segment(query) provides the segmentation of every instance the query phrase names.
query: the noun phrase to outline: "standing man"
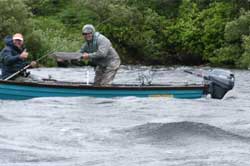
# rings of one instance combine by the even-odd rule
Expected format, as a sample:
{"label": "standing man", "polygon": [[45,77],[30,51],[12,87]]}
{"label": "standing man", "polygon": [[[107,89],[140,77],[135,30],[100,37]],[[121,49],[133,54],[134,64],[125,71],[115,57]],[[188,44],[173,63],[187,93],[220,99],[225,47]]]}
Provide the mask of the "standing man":
{"label": "standing man", "polygon": [[[6,38],[4,39],[6,47],[1,51],[0,57],[1,55],[2,67],[2,79],[6,79],[7,78],[18,71],[22,69],[29,64],[26,60],[28,57],[28,53],[24,47],[24,39],[22,34],[18,33],[14,34],[16,35],[4,37]],[[24,77],[28,77],[29,74],[25,71],[23,71],[18,75],[11,78],[10,77],[11,80],[22,81],[24,80]],[[31,67],[35,67],[37,62],[33,61],[30,63]]]}
{"label": "standing man", "polygon": [[91,61],[91,64],[96,65],[95,72],[94,85],[99,86],[103,86],[111,84],[116,74],[121,62],[120,63],[120,58],[118,54],[114,48],[113,48],[111,43],[110,40],[103,35],[98,32],[95,32],[95,30],[94,26],[90,24],[87,24],[83,26],[82,31],[82,35],[83,35],[86,42],[85,42],[81,48],[80,52],[84,54],[82,56],[85,62]]}

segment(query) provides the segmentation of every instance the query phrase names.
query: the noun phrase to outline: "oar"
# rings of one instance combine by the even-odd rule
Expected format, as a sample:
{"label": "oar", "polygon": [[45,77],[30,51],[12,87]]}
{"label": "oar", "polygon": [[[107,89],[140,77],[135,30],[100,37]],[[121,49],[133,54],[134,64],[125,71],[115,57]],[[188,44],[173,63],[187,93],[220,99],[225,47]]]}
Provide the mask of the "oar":
{"label": "oar", "polygon": [[[27,65],[21,69],[11,75],[4,79],[5,81],[9,80],[14,77],[16,76],[27,69],[32,65],[30,64]],[[54,50],[50,52],[37,59],[36,62],[37,62],[43,59],[54,52],[56,50]]]}

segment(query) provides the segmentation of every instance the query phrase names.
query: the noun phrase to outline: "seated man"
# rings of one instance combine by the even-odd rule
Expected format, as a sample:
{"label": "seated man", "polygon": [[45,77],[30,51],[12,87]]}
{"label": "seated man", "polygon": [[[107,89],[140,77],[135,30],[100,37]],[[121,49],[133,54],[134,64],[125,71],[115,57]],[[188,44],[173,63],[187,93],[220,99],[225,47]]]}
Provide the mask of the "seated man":
{"label": "seated man", "polygon": [[[22,34],[18,33],[16,35],[10,36],[5,37],[5,41],[4,39],[6,45],[4,49],[1,52],[2,70],[2,79],[13,80],[19,81],[23,81],[24,79],[24,77],[28,77],[28,73],[25,70],[16,75],[12,76],[12,75],[21,70],[26,66],[30,64],[29,63],[25,60],[28,58],[28,53],[24,47],[23,49],[24,44],[24,40]],[[30,63],[31,68],[32,67],[35,67],[37,62],[33,61]]]}

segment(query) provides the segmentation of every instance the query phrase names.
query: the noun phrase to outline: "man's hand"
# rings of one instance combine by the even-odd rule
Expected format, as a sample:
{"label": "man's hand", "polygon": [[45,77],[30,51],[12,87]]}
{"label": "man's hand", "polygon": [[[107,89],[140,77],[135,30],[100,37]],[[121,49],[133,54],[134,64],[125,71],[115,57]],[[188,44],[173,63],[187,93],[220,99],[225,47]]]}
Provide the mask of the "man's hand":
{"label": "man's hand", "polygon": [[28,55],[29,53],[25,51],[24,51],[20,54],[20,58],[23,59],[27,59],[28,57]]}
{"label": "man's hand", "polygon": [[65,61],[61,58],[57,58],[57,62],[63,62]]}
{"label": "man's hand", "polygon": [[37,62],[36,61],[32,61],[30,64],[30,66],[34,68],[35,67],[37,66]]}
{"label": "man's hand", "polygon": [[89,58],[89,54],[87,53],[83,53],[83,56],[82,56],[84,60],[88,60]]}
{"label": "man's hand", "polygon": [[86,66],[87,65],[88,65],[89,58],[89,54],[87,53],[83,53],[83,57],[82,55],[83,59],[84,62]]}

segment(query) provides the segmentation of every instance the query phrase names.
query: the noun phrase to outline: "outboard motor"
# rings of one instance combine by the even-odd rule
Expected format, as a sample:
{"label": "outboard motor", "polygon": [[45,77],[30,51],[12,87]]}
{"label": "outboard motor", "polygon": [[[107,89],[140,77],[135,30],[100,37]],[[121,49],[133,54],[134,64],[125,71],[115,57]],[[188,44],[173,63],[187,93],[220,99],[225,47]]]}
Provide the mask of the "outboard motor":
{"label": "outboard motor", "polygon": [[209,86],[208,93],[211,94],[211,97],[217,99],[222,99],[226,93],[234,87],[235,78],[233,73],[228,70],[220,69],[213,69],[212,71],[208,73],[208,75],[204,77],[204,78],[206,82]]}

